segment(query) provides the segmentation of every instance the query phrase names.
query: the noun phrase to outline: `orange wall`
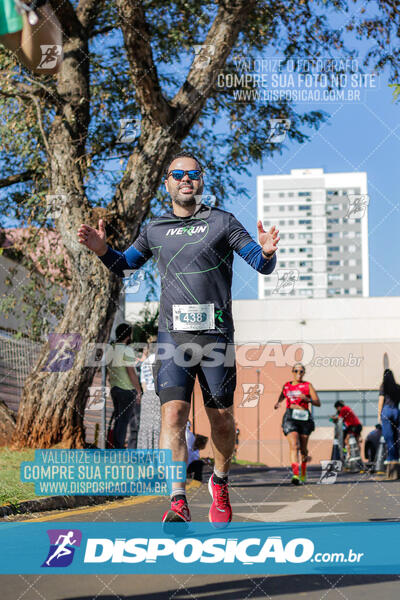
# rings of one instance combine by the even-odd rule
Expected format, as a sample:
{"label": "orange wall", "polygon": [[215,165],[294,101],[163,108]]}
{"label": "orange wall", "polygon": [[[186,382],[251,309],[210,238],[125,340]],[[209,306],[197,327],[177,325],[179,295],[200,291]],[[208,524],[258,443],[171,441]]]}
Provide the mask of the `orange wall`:
{"label": "orange wall", "polygon": [[[269,362],[263,367],[259,367],[259,382],[264,388],[257,407],[240,407],[244,398],[243,384],[257,384],[257,372],[255,367],[247,367],[237,366],[237,383],[234,401],[234,408],[235,420],[240,431],[237,458],[256,462],[257,460],[270,466],[281,466],[288,465],[289,461],[288,444],[282,432],[281,424],[286,405],[283,401],[278,410],[274,410],[274,405],[280,394],[283,384],[291,378],[291,366],[278,366]],[[204,409],[202,395],[197,379],[194,394],[194,420],[195,432],[210,436],[210,428],[207,416]],[[313,463],[318,465],[320,460],[330,458],[332,443],[330,439],[319,439],[315,432],[310,436],[309,449]],[[209,443],[201,456],[212,456],[212,451]],[[258,439],[257,433],[258,429],[257,424],[259,418],[260,424],[260,434]],[[248,353],[249,359],[253,358],[251,349]],[[255,350],[258,356],[261,351]]]}

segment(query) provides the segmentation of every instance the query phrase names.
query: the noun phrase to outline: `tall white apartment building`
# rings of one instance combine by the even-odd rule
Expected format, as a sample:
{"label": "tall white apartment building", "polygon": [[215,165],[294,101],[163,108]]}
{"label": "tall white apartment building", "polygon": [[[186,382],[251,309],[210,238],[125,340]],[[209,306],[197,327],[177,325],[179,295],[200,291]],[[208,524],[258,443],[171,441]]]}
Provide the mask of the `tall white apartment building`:
{"label": "tall white apartment building", "polygon": [[265,230],[275,224],[279,228],[281,240],[279,244],[277,268],[269,278],[259,274],[258,283],[258,298],[264,298],[272,294],[279,298],[310,297],[319,298],[341,296],[369,297],[368,238],[368,213],[367,176],[365,172],[325,173],[322,168],[294,169],[287,175],[258,176],[257,180],[258,218],[263,222]]}

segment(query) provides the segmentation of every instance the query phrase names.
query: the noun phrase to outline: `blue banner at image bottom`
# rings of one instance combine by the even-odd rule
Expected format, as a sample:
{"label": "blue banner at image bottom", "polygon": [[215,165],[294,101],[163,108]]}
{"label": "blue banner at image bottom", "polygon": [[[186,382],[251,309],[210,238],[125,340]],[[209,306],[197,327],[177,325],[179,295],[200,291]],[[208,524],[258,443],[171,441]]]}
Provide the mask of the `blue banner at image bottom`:
{"label": "blue banner at image bottom", "polygon": [[400,574],[400,554],[398,550],[400,535],[400,523],[261,523],[235,522],[223,529],[216,529],[208,523],[168,524],[167,530],[159,523],[96,522],[3,523],[0,527],[0,574],[30,574],[69,573],[74,574],[131,573],[144,574],[148,573],[261,574],[318,574],[340,573]]}

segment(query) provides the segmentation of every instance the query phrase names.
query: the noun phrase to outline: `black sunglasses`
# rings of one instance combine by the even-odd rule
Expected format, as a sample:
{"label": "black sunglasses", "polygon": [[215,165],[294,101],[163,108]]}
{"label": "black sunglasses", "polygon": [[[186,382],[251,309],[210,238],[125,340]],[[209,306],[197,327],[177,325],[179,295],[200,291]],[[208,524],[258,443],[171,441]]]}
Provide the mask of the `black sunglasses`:
{"label": "black sunglasses", "polygon": [[171,174],[174,179],[174,180],[178,181],[182,180],[185,175],[189,175],[187,176],[192,180],[199,180],[201,176],[202,171],[200,170],[189,170],[187,171],[179,169],[174,169],[167,174],[167,179]]}
{"label": "black sunglasses", "polygon": [[304,370],[293,370],[294,373],[304,373]]}

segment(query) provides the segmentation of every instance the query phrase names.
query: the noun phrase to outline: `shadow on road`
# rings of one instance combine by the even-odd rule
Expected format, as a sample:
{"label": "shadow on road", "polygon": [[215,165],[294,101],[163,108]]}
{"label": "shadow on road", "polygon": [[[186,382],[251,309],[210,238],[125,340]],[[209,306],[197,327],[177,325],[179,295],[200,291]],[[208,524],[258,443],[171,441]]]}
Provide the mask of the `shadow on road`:
{"label": "shadow on road", "polygon": [[[172,589],[161,591],[128,595],[117,594],[120,600],[156,600],[186,600],[215,598],[217,593],[218,600],[243,600],[243,598],[263,598],[309,592],[320,592],[325,590],[340,589],[361,585],[376,584],[394,581],[398,581],[398,575],[288,575],[284,576],[279,575],[275,576],[262,576],[224,581],[186,587],[183,580],[181,589]],[[61,600],[94,600],[92,595],[59,598]],[[115,600],[115,595],[100,595],[96,595],[96,600]],[[180,586],[177,580],[177,588]]]}

